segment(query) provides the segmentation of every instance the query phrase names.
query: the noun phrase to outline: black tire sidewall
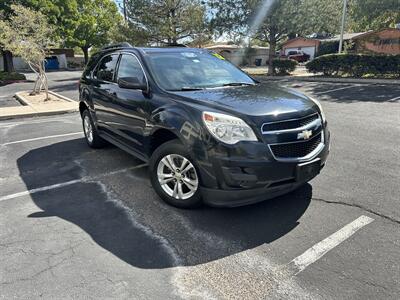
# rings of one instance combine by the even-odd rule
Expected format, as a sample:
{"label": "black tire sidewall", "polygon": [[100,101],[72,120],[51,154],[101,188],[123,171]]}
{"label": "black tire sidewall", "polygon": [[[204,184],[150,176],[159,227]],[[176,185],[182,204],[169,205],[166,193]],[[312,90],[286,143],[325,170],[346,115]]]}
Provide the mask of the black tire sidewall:
{"label": "black tire sidewall", "polygon": [[[163,144],[155,150],[149,161],[149,166],[151,182],[156,193],[167,203],[176,207],[185,208],[191,208],[198,207],[202,202],[200,189],[201,181],[198,168],[195,160],[191,156],[189,152],[185,149],[184,145],[177,140],[173,140]],[[158,180],[157,172],[157,168],[160,160],[164,157],[170,154],[177,154],[182,156],[189,160],[193,165],[195,167],[197,175],[199,181],[199,185],[197,190],[193,196],[187,199],[183,200],[176,199],[168,195],[162,188]]]}
{"label": "black tire sidewall", "polygon": [[[104,141],[99,135],[97,131],[91,115],[89,111],[87,109],[83,111],[82,116],[82,124],[85,137],[85,139],[88,145],[93,148],[99,148],[103,147],[105,143]],[[84,120],[87,115],[91,123],[92,128],[92,132],[93,138],[92,142],[89,141],[86,135],[85,129],[84,126]]]}

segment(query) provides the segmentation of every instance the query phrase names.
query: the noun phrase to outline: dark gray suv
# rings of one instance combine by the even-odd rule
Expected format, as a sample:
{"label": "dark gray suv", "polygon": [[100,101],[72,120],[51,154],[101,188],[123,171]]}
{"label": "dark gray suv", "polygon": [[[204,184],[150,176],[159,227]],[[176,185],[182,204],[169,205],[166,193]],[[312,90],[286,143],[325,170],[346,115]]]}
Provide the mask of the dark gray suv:
{"label": "dark gray suv", "polygon": [[160,197],[170,204],[180,207],[195,207],[203,202],[216,206],[238,206],[265,200],[292,191],[315,177],[323,167],[328,156],[330,136],[324,114],[318,101],[271,83],[263,84],[257,82],[217,54],[201,49],[177,48],[135,48],[125,44],[107,47],[92,57],[80,81],[80,108],[86,140],[90,147],[98,148],[109,142],[149,163],[150,176],[154,188]]}

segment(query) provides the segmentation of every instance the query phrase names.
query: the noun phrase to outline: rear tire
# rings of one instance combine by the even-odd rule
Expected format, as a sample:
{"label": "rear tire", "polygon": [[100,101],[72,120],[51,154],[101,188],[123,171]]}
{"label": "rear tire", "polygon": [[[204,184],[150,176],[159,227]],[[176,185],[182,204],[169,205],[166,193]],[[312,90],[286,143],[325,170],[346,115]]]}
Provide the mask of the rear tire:
{"label": "rear tire", "polygon": [[160,197],[167,203],[173,206],[183,208],[191,208],[198,207],[202,202],[200,190],[200,181],[198,169],[195,162],[182,144],[177,140],[173,140],[163,144],[155,150],[149,162],[149,166],[151,181],[154,189]]}
{"label": "rear tire", "polygon": [[83,130],[85,135],[85,139],[90,148],[101,148],[105,146],[106,145],[106,141],[99,136],[97,129],[94,124],[93,120],[88,109],[87,109],[83,111],[82,116],[82,120]]}

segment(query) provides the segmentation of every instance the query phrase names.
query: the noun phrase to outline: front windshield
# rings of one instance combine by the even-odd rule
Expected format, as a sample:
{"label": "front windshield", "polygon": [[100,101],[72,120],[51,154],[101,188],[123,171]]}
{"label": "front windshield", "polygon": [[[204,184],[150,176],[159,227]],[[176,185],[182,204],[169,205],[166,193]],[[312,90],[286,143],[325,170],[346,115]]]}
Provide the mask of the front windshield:
{"label": "front windshield", "polygon": [[252,85],[256,83],[248,76],[233,65],[219,56],[204,52],[196,52],[189,51],[183,52],[150,53],[148,60],[156,81],[164,90],[175,91],[221,87],[229,85]]}

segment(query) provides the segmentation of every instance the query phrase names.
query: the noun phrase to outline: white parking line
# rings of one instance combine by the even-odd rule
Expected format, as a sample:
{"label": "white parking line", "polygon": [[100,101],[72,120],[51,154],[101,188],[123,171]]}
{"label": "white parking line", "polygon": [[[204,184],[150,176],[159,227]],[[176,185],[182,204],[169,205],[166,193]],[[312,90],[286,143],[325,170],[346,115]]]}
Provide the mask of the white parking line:
{"label": "white parking line", "polygon": [[38,119],[27,119],[24,121],[17,121],[5,123],[1,122],[0,124],[0,128],[7,127],[11,127],[21,125],[50,123],[57,122],[71,123],[75,123],[75,120],[72,119],[70,114],[65,116],[55,116],[57,117],[52,116],[46,117],[42,117],[45,119],[36,120]]}
{"label": "white parking line", "polygon": [[386,101],[393,101],[400,100],[400,96],[393,98]]}
{"label": "white parking line", "polygon": [[10,142],[6,142],[8,143],[1,144],[1,146],[5,146],[15,144],[28,142],[40,140],[47,139],[62,137],[70,136],[75,135],[83,135],[83,132],[79,131],[81,132],[68,133],[66,134],[54,135],[41,137],[28,139],[21,140]]}
{"label": "white parking line", "polygon": [[319,95],[328,93],[341,90],[357,87],[359,86],[357,85],[352,85],[350,86],[349,86],[333,89],[321,92],[315,93],[313,94],[315,95]]}
{"label": "white parking line", "polygon": [[94,181],[103,177],[104,177],[121,173],[123,173],[130,170],[137,169],[147,166],[146,162],[145,164],[142,164],[131,167],[105,173],[95,176],[87,176],[77,179],[69,181],[51,185],[37,188],[12,194],[7,195],[0,197],[0,202],[16,198],[23,196],[34,194],[40,192],[59,188],[75,184],[77,183]]}
{"label": "white parking line", "polygon": [[292,271],[295,275],[303,271],[306,267],[315,262],[323,256],[328,252],[346,240],[363,227],[374,221],[375,220],[367,216],[362,215],[358,218],[352,222],[348,224],[339,230],[328,237],[307,250],[302,254],[291,261],[286,267],[288,270]]}

